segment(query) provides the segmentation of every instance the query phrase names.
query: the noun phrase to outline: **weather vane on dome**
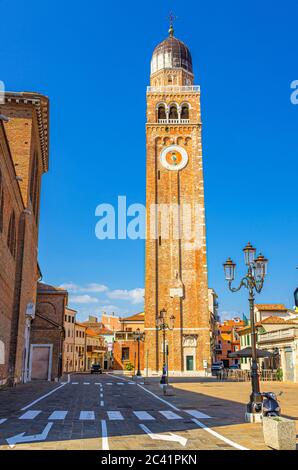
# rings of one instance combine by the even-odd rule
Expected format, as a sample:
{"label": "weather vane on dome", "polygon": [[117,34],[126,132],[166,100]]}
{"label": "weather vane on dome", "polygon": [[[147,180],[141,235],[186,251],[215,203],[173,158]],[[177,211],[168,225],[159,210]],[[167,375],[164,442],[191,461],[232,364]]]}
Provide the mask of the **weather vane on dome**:
{"label": "weather vane on dome", "polygon": [[177,16],[175,16],[171,11],[168,17],[169,22],[170,21],[169,33],[170,37],[173,37],[174,36],[174,32],[173,23],[176,19],[177,21]]}

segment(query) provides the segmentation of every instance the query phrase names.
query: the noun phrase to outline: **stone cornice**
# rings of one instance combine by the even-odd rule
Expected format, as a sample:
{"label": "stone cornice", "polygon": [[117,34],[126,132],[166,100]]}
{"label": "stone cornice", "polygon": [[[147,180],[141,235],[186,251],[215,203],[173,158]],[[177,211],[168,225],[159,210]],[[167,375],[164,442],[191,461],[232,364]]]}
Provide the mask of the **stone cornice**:
{"label": "stone cornice", "polygon": [[49,154],[49,99],[45,96],[37,93],[27,92],[5,92],[5,102],[7,103],[20,104],[24,105],[29,104],[33,105],[36,113],[38,129],[42,158],[44,172],[48,172]]}

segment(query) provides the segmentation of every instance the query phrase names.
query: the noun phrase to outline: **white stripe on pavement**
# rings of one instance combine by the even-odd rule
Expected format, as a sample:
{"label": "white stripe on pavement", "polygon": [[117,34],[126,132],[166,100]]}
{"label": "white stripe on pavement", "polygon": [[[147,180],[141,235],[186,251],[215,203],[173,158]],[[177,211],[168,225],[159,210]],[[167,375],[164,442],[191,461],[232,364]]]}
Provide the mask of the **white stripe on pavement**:
{"label": "white stripe on pavement", "polygon": [[132,385],[136,385],[136,382],[128,382],[128,384]]}
{"label": "white stripe on pavement", "polygon": [[213,430],[209,428],[203,423],[194,418],[191,420],[199,427],[221,440],[235,448],[239,450],[251,450],[238,444],[225,437]]}
{"label": "white stripe on pavement", "polygon": [[100,406],[104,406],[104,401],[102,401],[104,400],[100,401]]}
{"label": "white stripe on pavement", "polygon": [[124,420],[123,416],[122,416],[121,412],[117,411],[109,411],[107,412],[109,420]]}
{"label": "white stripe on pavement", "polygon": [[46,394],[40,397],[31,403],[26,406],[20,409],[23,411],[24,411],[32,406],[38,402],[54,393],[66,385],[66,383],[63,383],[63,384],[56,388],[52,390]]}
{"label": "white stripe on pavement", "polygon": [[124,383],[122,382],[118,382],[117,385],[124,385]]}
{"label": "white stripe on pavement", "polygon": [[102,436],[102,450],[109,450],[108,436],[107,429],[107,425],[105,420],[101,420]]}
{"label": "white stripe on pavement", "polygon": [[86,385],[90,385],[90,382],[85,382],[82,384]]}
{"label": "white stripe on pavement", "polygon": [[7,418],[3,418],[1,419],[0,420],[0,425],[7,421]]}
{"label": "white stripe on pavement", "polygon": [[29,420],[33,419],[41,413],[41,410],[30,410],[28,411],[19,417],[19,419],[24,419]]}
{"label": "white stripe on pavement", "polygon": [[72,385],[76,385],[80,383],[79,382],[71,382]]}
{"label": "white stripe on pavement", "polygon": [[53,412],[48,419],[51,420],[64,420],[68,412],[69,411],[59,411],[57,410]]}
{"label": "white stripe on pavement", "polygon": [[155,418],[147,412],[145,411],[133,411],[133,412],[138,419],[141,420],[155,420]]}
{"label": "white stripe on pavement", "polygon": [[184,410],[185,412],[189,414],[195,418],[202,419],[208,419],[212,417],[204,413],[197,410]]}
{"label": "white stripe on pavement", "polygon": [[163,415],[166,419],[170,420],[177,419],[182,419],[182,417],[173,412],[169,410],[164,410],[166,411],[159,411],[159,413]]}
{"label": "white stripe on pavement", "polygon": [[174,405],[168,402],[157,395],[151,391],[142,386],[143,385],[137,384],[138,386],[139,387],[156,398],[157,399],[164,403],[176,411],[182,411]]}
{"label": "white stripe on pavement", "polygon": [[82,411],[81,410],[79,419],[82,420],[95,420],[95,416],[94,411]]}
{"label": "white stripe on pavement", "polygon": [[112,385],[114,384],[109,382],[104,385]]}

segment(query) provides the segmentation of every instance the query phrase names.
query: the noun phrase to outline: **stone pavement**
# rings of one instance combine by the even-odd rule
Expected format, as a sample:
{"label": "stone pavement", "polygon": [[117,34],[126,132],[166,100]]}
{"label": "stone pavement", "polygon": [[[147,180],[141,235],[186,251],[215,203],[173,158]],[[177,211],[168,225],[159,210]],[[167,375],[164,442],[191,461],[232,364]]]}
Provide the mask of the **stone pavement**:
{"label": "stone pavement", "polygon": [[[31,383],[19,386],[13,389],[0,390],[0,450],[11,450],[9,445],[17,434],[22,439],[11,448],[21,449],[114,450],[191,450],[234,450],[239,448],[258,449],[267,449],[264,443],[260,424],[249,424],[244,422],[245,405],[250,391],[250,383],[219,382],[209,378],[184,378],[170,379],[177,395],[164,397],[157,378],[141,379],[137,383],[129,378],[112,375],[93,376],[95,375],[72,375],[70,383],[64,384],[44,383]],[[297,419],[298,413],[296,400],[297,386],[292,384],[274,383],[262,384],[262,389],[277,391],[283,390],[284,394],[281,398],[281,404],[284,415]],[[29,442],[20,442],[23,438]]]}
{"label": "stone pavement", "polygon": [[[246,423],[244,419],[245,408],[251,391],[251,386],[250,382],[241,382],[219,381],[214,378],[183,378],[170,378],[170,384],[175,388],[175,396],[166,398],[173,404],[182,404],[186,407],[195,407],[212,416],[212,421],[208,419],[208,426],[212,425],[212,429],[248,448],[257,450],[268,449],[264,443],[262,431],[262,425],[257,423]],[[279,399],[282,412],[282,416],[295,420],[298,438],[298,384],[286,382],[261,382],[261,391],[272,391],[276,393],[283,392]],[[158,383],[158,379],[149,378],[145,380],[146,385],[149,389],[162,396],[162,391]]]}

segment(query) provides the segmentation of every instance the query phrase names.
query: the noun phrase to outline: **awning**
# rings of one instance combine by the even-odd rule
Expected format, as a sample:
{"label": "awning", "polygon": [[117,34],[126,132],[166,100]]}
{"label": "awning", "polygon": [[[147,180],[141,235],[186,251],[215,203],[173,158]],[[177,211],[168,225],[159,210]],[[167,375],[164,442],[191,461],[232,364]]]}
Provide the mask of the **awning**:
{"label": "awning", "polygon": [[[247,347],[245,348],[240,350],[232,353],[229,353],[228,356],[230,358],[251,358],[252,356],[252,349],[251,347]],[[277,355],[279,353],[273,353],[267,350],[265,350],[257,349],[257,358],[272,357]]]}

